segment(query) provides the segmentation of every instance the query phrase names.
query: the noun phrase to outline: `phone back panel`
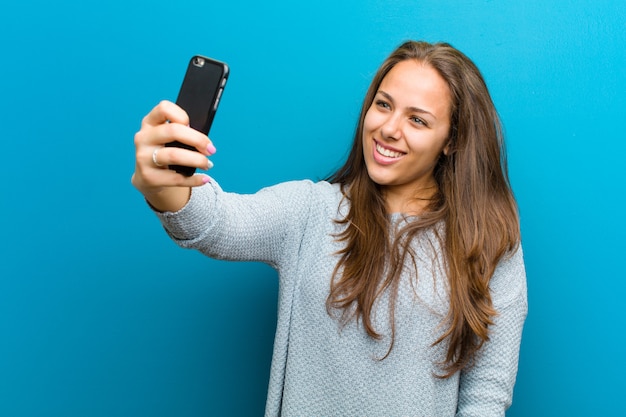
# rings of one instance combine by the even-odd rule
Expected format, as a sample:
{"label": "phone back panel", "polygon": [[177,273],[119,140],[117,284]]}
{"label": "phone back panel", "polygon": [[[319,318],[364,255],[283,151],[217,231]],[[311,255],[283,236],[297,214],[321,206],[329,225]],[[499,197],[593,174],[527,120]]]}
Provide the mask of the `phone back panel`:
{"label": "phone back panel", "polygon": [[[187,112],[191,127],[207,135],[213,121],[229,72],[229,68],[225,63],[198,55],[193,57],[190,61],[182,83],[176,103]],[[169,168],[185,176],[190,176],[194,174],[196,168],[170,164]],[[196,150],[190,146],[177,141],[165,144],[166,147],[179,147],[191,150]]]}
{"label": "phone back panel", "polygon": [[196,56],[190,60],[185,77],[181,86],[176,103],[188,113],[191,127],[208,135],[228,75],[228,67],[224,63],[204,57]]}

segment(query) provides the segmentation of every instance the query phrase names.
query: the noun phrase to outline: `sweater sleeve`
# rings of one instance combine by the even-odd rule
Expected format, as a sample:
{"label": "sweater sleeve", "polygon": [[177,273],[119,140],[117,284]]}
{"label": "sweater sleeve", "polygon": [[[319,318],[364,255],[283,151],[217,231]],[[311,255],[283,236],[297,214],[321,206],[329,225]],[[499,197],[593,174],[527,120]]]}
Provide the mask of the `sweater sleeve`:
{"label": "sweater sleeve", "polygon": [[262,189],[254,194],[225,193],[216,182],[212,182],[204,186],[193,188],[190,200],[179,212],[157,213],[167,233],[179,246],[198,250],[208,256],[218,259],[265,262],[275,267],[279,267],[282,259],[290,252],[289,248],[297,250],[307,221],[310,204],[312,181],[293,181]]}
{"label": "sweater sleeve", "polygon": [[496,270],[490,284],[493,303],[497,313],[493,324],[490,328],[490,337],[476,357],[474,365],[461,372],[460,381],[457,417],[503,417],[511,403],[518,366],[519,352],[523,325],[527,314],[527,297],[526,278],[521,245],[516,252],[501,261]]}

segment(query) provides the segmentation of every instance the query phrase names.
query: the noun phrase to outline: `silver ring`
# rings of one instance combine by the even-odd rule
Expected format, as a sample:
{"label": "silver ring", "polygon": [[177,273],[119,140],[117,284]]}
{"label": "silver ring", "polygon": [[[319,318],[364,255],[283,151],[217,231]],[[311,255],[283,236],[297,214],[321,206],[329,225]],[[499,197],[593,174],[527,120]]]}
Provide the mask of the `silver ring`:
{"label": "silver ring", "polygon": [[157,160],[157,154],[161,147],[156,147],[158,148],[155,148],[152,154],[152,160],[156,167],[162,167],[165,165],[160,164]]}

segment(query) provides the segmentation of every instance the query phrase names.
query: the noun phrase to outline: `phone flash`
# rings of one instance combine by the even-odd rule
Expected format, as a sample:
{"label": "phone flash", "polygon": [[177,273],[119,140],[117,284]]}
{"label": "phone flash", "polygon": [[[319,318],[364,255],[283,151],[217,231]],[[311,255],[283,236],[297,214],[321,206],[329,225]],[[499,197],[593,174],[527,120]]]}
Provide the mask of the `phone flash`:
{"label": "phone flash", "polygon": [[194,65],[198,67],[203,67],[205,63],[205,61],[203,58],[199,57],[195,57],[193,61]]}

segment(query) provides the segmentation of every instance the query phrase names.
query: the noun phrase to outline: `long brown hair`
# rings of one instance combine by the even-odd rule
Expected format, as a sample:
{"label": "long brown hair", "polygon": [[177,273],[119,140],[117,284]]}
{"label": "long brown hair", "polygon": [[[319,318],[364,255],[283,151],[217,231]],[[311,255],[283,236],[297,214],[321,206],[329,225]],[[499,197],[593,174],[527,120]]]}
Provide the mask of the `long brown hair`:
{"label": "long brown hair", "polygon": [[[469,364],[476,353],[489,338],[489,328],[496,314],[489,291],[489,282],[500,259],[516,248],[520,240],[519,222],[516,204],[509,184],[502,129],[499,118],[481,73],[472,61],[449,44],[408,41],[398,47],[384,62],[376,73],[364,99],[351,151],[344,165],[328,180],[339,184],[351,205],[347,217],[337,221],[347,227],[336,237],[345,244],[334,272],[327,304],[327,311],[340,310],[344,322],[352,318],[362,321],[365,330],[372,338],[382,338],[372,324],[373,307],[378,297],[386,290],[390,291],[391,343],[387,355],[392,351],[395,338],[395,306],[403,264],[410,259],[415,264],[411,243],[419,234],[427,230],[434,230],[441,241],[443,263],[447,273],[450,307],[443,323],[446,330],[434,344],[448,343],[446,358],[442,365],[443,377],[449,377]],[[433,67],[449,86],[452,102],[448,151],[440,156],[434,171],[437,190],[420,217],[410,219],[400,230],[390,234],[391,219],[387,211],[382,188],[369,178],[363,155],[363,125],[365,116],[383,79],[396,64],[405,60],[415,60]]]}

